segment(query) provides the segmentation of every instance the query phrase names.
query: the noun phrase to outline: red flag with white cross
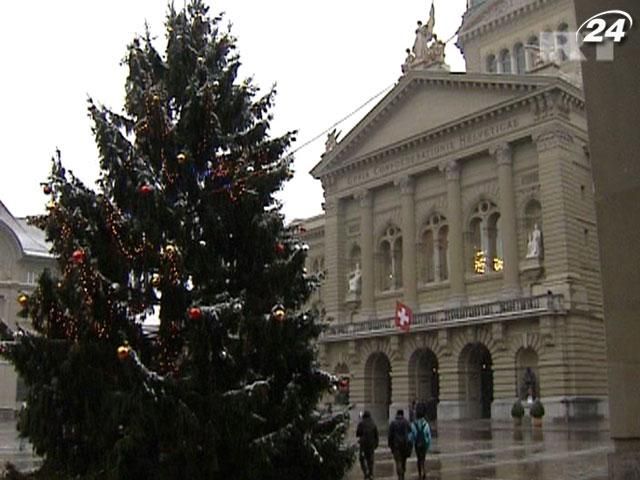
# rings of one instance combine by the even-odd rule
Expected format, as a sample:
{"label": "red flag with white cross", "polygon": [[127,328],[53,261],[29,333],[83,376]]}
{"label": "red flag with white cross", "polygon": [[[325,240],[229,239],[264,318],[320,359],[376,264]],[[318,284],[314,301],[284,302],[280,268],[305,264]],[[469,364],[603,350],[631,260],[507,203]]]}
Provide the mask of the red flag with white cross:
{"label": "red flag with white cross", "polygon": [[405,331],[409,331],[411,324],[413,320],[413,312],[409,307],[398,301],[396,303],[395,324],[399,329]]}

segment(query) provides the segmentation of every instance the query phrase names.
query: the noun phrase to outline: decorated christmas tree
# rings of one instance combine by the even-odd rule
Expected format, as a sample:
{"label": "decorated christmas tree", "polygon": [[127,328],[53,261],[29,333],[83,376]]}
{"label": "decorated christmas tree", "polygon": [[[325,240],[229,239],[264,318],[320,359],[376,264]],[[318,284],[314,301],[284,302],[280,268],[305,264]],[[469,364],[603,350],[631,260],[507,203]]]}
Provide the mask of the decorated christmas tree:
{"label": "decorated christmas tree", "polygon": [[314,343],[321,330],[316,313],[305,309],[305,303],[318,281],[304,270],[306,247],[286,225],[274,195],[292,174],[288,149],[293,139],[293,132],[273,139],[269,134],[274,90],[261,96],[251,80],[239,80],[235,41],[219,16],[211,18],[202,0],[192,0],[183,12],[168,8],[166,54],[158,52],[149,33],[131,42],[125,60],[128,71],[124,112],[118,113],[90,101],[89,109],[99,153],[101,172],[96,189],[89,188],[64,168],[59,154],[54,158],[50,177],[42,188],[49,198],[48,213],[32,221],[47,232],[60,272],[43,274],[34,293],[18,298],[30,323],[1,354],[14,364],[29,388],[27,404],[18,426],[44,460],[38,478],[129,479],[340,479],[352,461],[352,451],[344,446],[346,423],[345,417],[317,411],[320,398],[337,380],[318,368]]}

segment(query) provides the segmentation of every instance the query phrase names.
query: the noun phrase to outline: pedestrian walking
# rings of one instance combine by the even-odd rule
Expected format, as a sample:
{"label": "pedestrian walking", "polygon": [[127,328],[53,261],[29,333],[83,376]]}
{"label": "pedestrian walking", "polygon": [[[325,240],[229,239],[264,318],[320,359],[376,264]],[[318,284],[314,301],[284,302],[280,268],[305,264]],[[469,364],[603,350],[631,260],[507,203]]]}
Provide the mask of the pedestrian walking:
{"label": "pedestrian walking", "polygon": [[373,480],[374,476],[374,454],[375,450],[378,446],[379,438],[377,426],[373,420],[369,411],[364,411],[361,419],[357,427],[356,435],[359,442],[359,459],[365,480]]}
{"label": "pedestrian walking", "polygon": [[388,445],[393,455],[398,480],[404,480],[406,469],[406,460],[411,455],[412,445],[410,436],[411,432],[411,425],[404,416],[404,411],[401,409],[397,411],[395,419],[391,423],[389,427],[388,438]]}
{"label": "pedestrian walking", "polygon": [[426,454],[431,444],[431,431],[430,426],[425,417],[425,408],[418,408],[416,412],[416,419],[411,424],[411,440],[414,445],[417,459],[418,479],[421,480],[426,480],[425,460]]}

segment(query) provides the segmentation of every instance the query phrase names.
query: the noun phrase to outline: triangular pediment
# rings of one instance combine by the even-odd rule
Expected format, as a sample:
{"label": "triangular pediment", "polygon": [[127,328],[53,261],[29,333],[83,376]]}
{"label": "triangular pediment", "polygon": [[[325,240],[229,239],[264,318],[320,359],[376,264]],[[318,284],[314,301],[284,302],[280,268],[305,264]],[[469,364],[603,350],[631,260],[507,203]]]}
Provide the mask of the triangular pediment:
{"label": "triangular pediment", "polygon": [[525,79],[521,76],[477,74],[456,74],[426,71],[413,71],[405,75],[391,92],[365,116],[333,150],[323,156],[322,161],[312,170],[312,174],[317,178],[351,162],[392,146],[397,145],[426,132],[451,124],[505,103],[514,102],[541,87],[549,85],[549,78],[531,77]]}

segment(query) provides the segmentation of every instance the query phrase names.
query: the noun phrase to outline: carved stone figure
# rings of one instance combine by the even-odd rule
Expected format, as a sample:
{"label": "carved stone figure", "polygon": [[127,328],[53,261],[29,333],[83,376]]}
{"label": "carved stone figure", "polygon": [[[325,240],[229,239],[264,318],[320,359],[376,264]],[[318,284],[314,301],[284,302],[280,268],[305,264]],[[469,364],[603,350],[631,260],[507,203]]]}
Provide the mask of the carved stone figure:
{"label": "carved stone figure", "polygon": [[325,153],[327,153],[334,149],[337,146],[338,140],[339,135],[340,137],[341,131],[337,131],[335,128],[330,132],[328,133],[327,138],[325,142]]}
{"label": "carved stone figure", "polygon": [[356,295],[360,293],[361,287],[361,272],[359,263],[356,263],[355,269],[349,274],[349,278],[348,282],[349,286],[349,294]]}
{"label": "carved stone figure", "polygon": [[401,68],[402,69],[402,73],[405,73],[410,70],[410,69],[416,58],[414,54],[412,53],[410,49],[406,49],[407,56],[404,63]]}
{"label": "carved stone figure", "polygon": [[433,30],[435,22],[435,17],[434,4],[432,3],[429,16],[427,23],[423,25],[421,21],[417,22],[416,36],[412,50],[417,61],[421,61],[427,59],[428,49],[428,44],[433,37]]}
{"label": "carved stone figure", "polygon": [[529,238],[527,248],[527,253],[526,258],[540,258],[542,253],[541,236],[541,232],[539,228],[537,223],[535,223],[533,231],[529,234]]}
{"label": "carved stone figure", "polygon": [[445,53],[445,43],[439,40],[435,34],[433,36],[434,41],[429,48],[428,57],[429,63],[444,63]]}

